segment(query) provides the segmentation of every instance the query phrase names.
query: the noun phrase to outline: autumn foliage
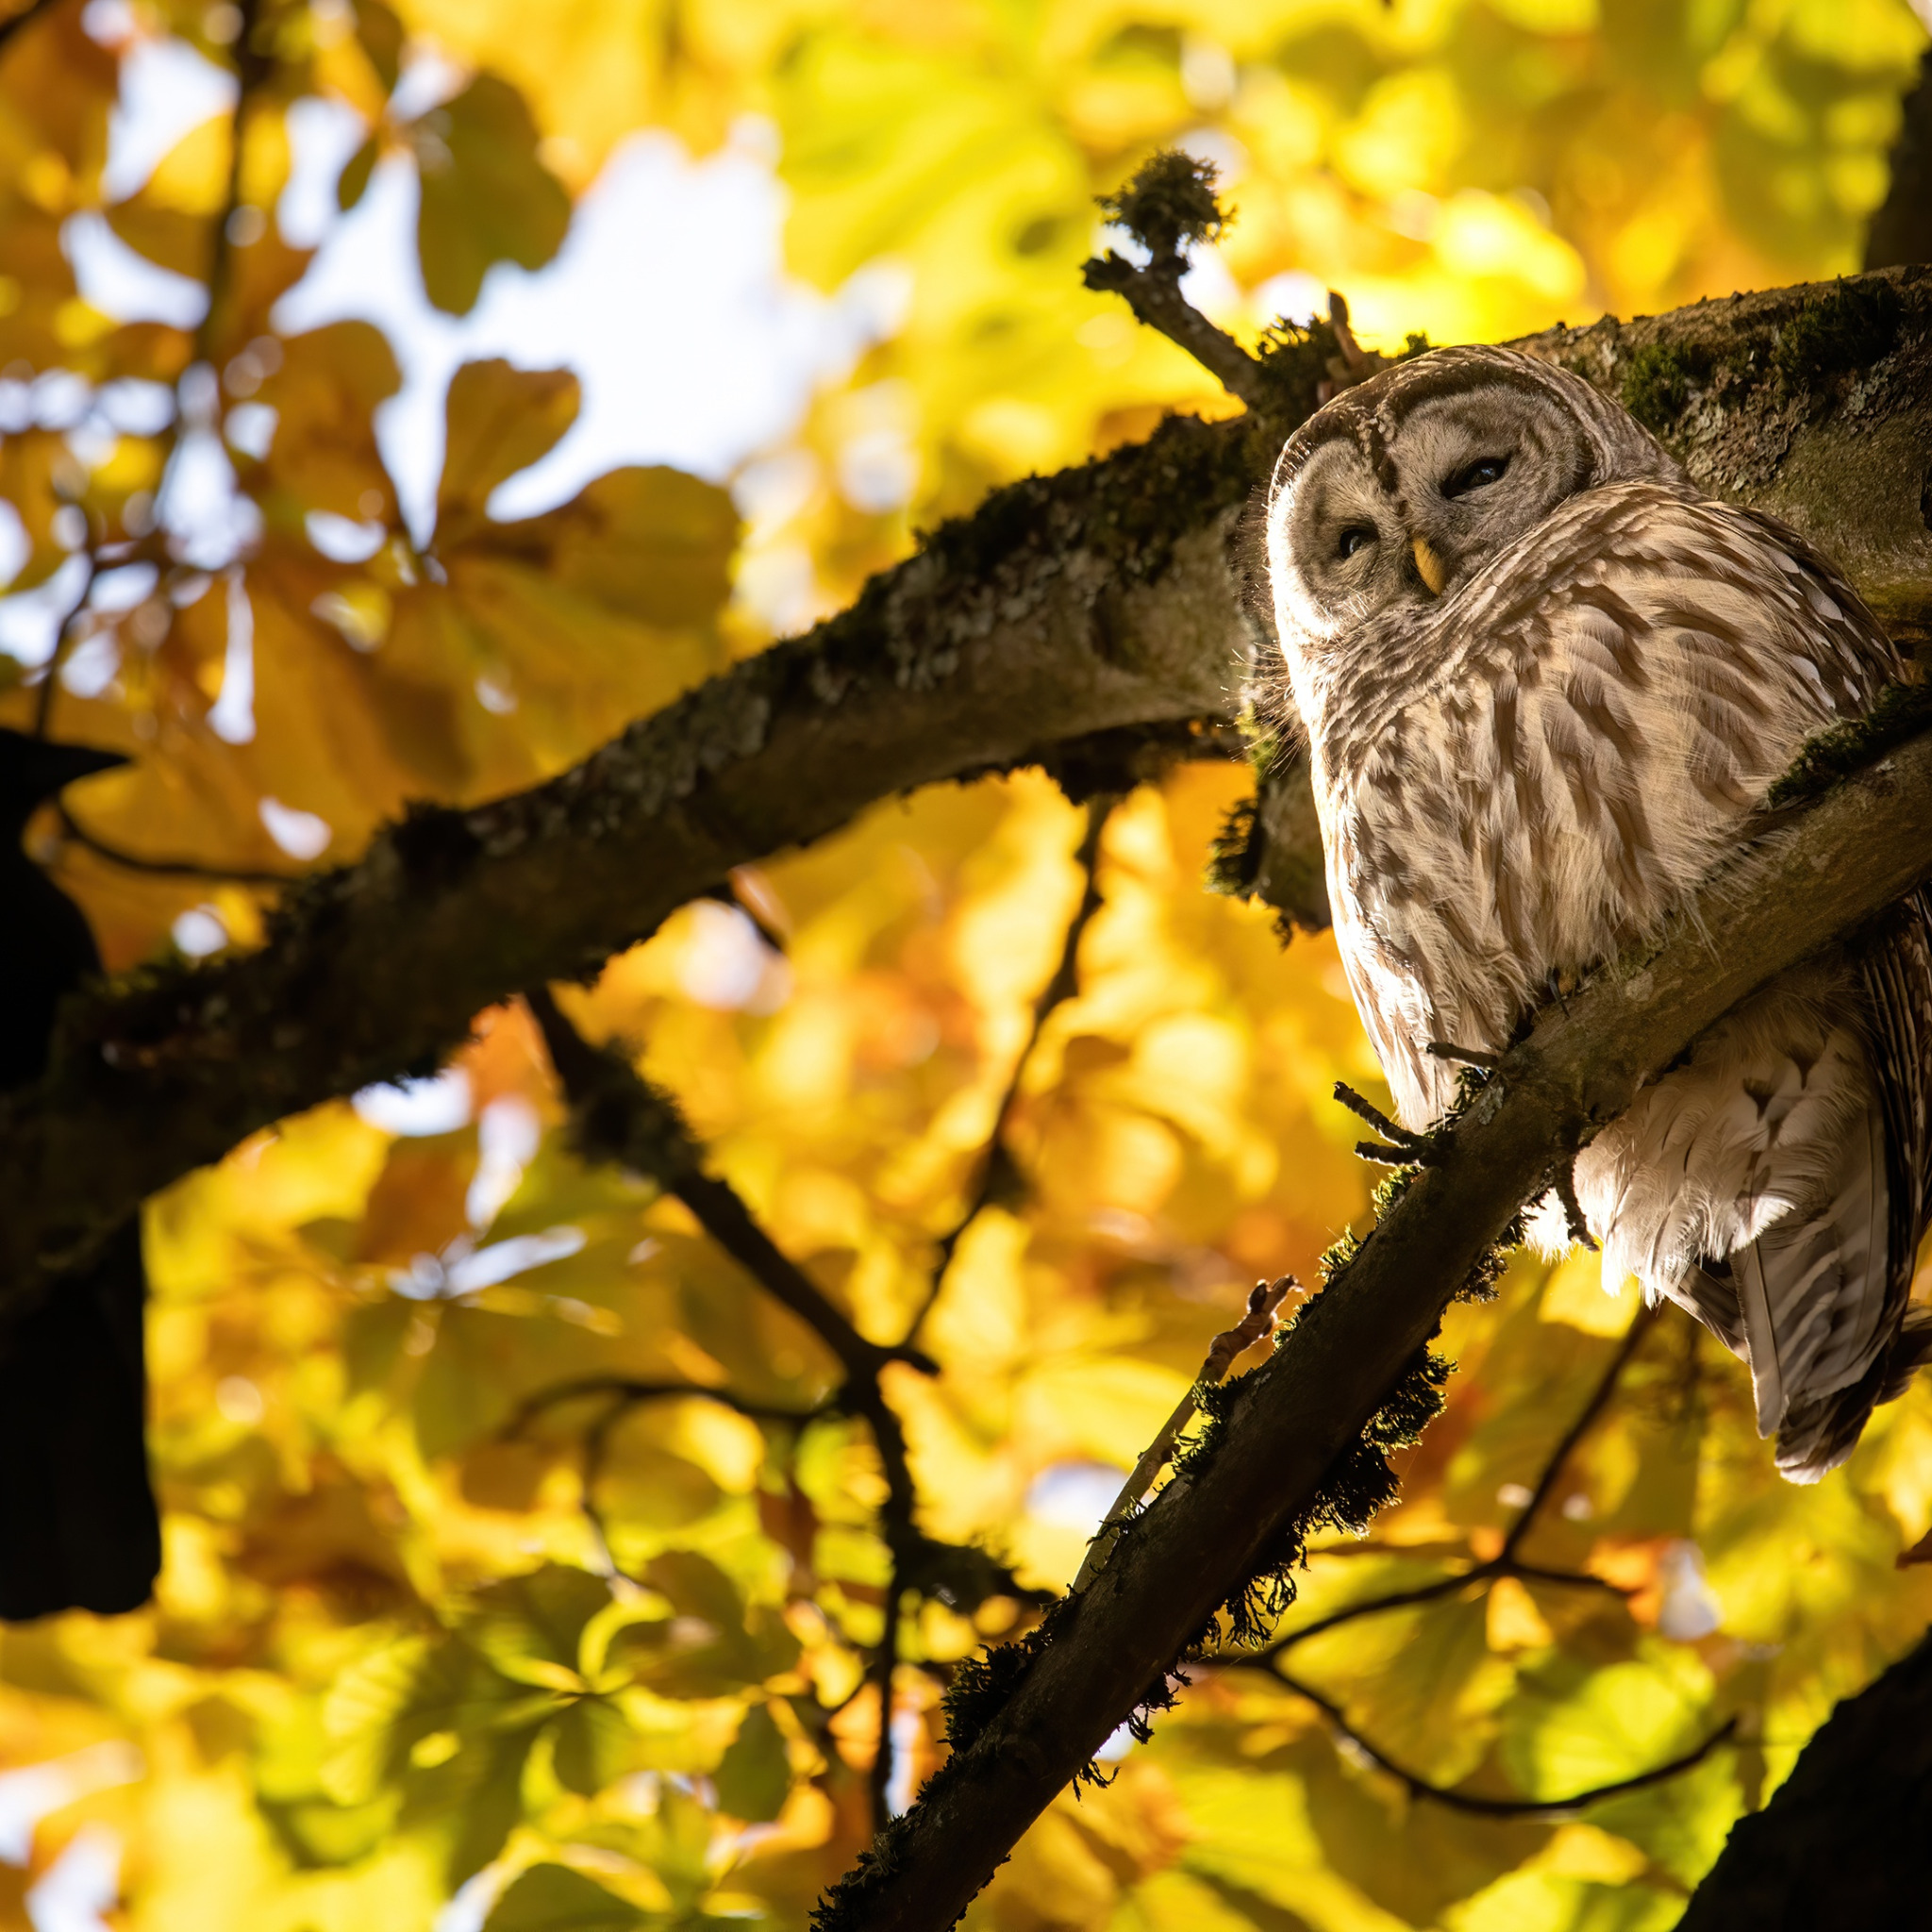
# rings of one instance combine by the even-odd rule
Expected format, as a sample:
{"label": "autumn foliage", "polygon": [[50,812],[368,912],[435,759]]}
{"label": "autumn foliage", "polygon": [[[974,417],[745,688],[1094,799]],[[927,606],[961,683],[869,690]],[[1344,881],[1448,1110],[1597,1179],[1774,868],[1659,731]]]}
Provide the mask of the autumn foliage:
{"label": "autumn foliage", "polygon": [[[471,804],[535,785],[735,659],[828,611],[991,486],[1141,437],[1171,408],[1233,412],[1194,365],[1080,280],[1105,192],[1176,140],[1219,162],[1238,218],[1194,273],[1194,299],[1241,338],[1340,286],[1365,340],[1481,339],[1852,269],[1924,33],[1902,1],[1475,0],[1141,4],[604,0],[53,3],[0,22],[0,486],[18,554],[0,614],[0,722],[128,754],[35,823],[29,847],[91,916],[111,967],[258,942],[280,880],[354,857],[413,800]],[[1073,803],[1037,772],[922,792],[699,900],[557,1006],[675,1102],[711,1173],[867,1341],[927,1353],[878,1368],[916,1504],[910,1512],[825,1340],[724,1249],[664,1176],[589,1158],[530,1008],[493,1008],[434,1085],[338,1101],[259,1134],[147,1206],[153,1433],[167,1561],[154,1606],[122,1620],[66,1615],[0,1638],[0,1926],[59,1868],[130,1927],[429,1928],[513,1932],[755,1922],[793,1928],[943,1751],[941,1697],[962,1659],[1029,1624],[1259,1275],[1319,1280],[1322,1251],[1372,1210],[1338,1079],[1386,1098],[1325,937],[1279,941],[1267,909],[1203,891],[1208,852],[1251,773],[1203,760],[1128,795]],[[1740,1367],[1675,1314],[1649,1319],[1581,1253],[1553,1269],[1519,1257],[1494,1302],[1451,1311],[1449,1396],[1370,1540],[1324,1539],[1272,1649],[1208,1665],[1106,1786],[1047,1813],[968,1918],[990,1932],[1660,1928],[1822,1721],[1924,1631],[1932,1584],[1902,1557],[1932,1526],[1932,1391],[1881,1410],[1849,1467],[1813,1490],[1777,1482]],[[570,371],[472,360],[450,382],[434,517],[412,528],[377,442],[378,411],[403,386],[397,348],[367,321],[290,332],[276,311],[312,259],[279,225],[298,108],[323,98],[360,118],[335,192],[348,221],[379,165],[414,171],[423,290],[448,315],[558,256],[576,200],[640,129],[778,157],[788,272],[824,291],[865,283],[883,323],[735,479],[625,466],[540,514],[496,518],[492,493],[559,443],[581,408]],[[233,100],[113,200],[102,186],[124,62],[168,35],[234,77]],[[198,323],[122,322],[82,296],[71,238],[94,224],[203,292]]]}

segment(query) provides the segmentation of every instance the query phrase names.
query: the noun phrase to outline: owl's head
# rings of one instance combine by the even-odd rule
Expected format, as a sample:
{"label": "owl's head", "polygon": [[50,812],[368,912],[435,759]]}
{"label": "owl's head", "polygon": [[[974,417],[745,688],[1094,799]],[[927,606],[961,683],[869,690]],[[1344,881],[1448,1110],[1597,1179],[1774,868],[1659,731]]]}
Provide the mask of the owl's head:
{"label": "owl's head", "polygon": [[1264,526],[1276,632],[1298,689],[1313,662],[1402,625],[1404,616],[1439,616],[1499,558],[1545,521],[1567,499],[1607,483],[1641,478],[1683,486],[1682,469],[1627,412],[1567,371],[1507,348],[1468,346],[1433,351],[1390,369],[1321,408],[1288,441],[1275,467]]}

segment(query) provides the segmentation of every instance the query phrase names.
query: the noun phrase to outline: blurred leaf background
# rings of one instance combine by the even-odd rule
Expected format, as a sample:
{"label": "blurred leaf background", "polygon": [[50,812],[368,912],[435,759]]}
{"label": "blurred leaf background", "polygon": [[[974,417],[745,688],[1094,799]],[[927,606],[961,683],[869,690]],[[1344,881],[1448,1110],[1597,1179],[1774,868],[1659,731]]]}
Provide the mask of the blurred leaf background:
{"label": "blurred leaf background", "polygon": [[[256,942],[278,876],[346,859],[409,798],[473,801],[535,783],[724,664],[825,612],[991,486],[1142,436],[1167,409],[1230,410],[1191,362],[1079,282],[1106,192],[1162,143],[1215,160],[1239,220],[1191,271],[1193,299],[1244,337],[1341,289],[1366,338],[1487,339],[1854,269],[1926,30],[1900,0],[679,0],[54,2],[0,20],[0,719],[131,754],[30,835],[118,966]],[[1368,1202],[1332,1082],[1375,1083],[1331,948],[1201,890],[1205,854],[1244,775],[1197,765],[1090,820],[1035,774],[922,793],[691,907],[566,1005],[666,1089],[776,1241],[876,1341],[905,1335],[969,1206],[921,1337],[943,1373],[888,1372],[931,1537],[991,1550],[1018,1581],[888,1599],[881,1464],[864,1425],[825,1409],[834,1358],[647,1182],[575,1158],[541,1038],[521,1007],[478,1015],[475,1041],[437,1079],[288,1120],[148,1207],[155,1451],[167,1563],[154,1607],[114,1622],[69,1615],[0,1638],[0,1924],[316,1931],[802,1924],[865,1840],[881,1727],[899,1807],[936,1760],[947,1671],[1070,1578],[1091,1525],[1257,1274],[1300,1274]],[[1207,1668],[1107,1790],[1055,1806],[968,1916],[981,1929],[1540,1932],[1669,1926],[1738,1814],[1762,1802],[1824,1716],[1912,1642],[1932,1613],[1925,1570],[1894,1563],[1932,1525],[1932,1392],[1884,1409],[1848,1469],[1812,1491],[1776,1482],[1739,1369],[1674,1315],[1642,1330],[1588,1257],[1511,1268],[1497,1304],[1453,1312],[1451,1395],[1371,1541],[1319,1552],[1286,1627],[1433,1584],[1428,1602],[1339,1623],[1266,1658]],[[769,217],[769,260],[720,298],[695,258],[625,241],[625,208],[695,207],[717,182]],[[1420,1781],[1533,1807],[1653,1771],[1731,1726],[1690,1770],[1581,1809],[1479,1815],[1416,1792]],[[674,325],[722,298],[758,324],[706,357]],[[1072,995],[1034,1021],[1084,892],[1097,886]],[[1621,1362],[1607,1403],[1511,1541],[1565,1431]],[[870,1664],[897,1616],[890,1710]],[[682,455],[655,407],[698,424]]]}

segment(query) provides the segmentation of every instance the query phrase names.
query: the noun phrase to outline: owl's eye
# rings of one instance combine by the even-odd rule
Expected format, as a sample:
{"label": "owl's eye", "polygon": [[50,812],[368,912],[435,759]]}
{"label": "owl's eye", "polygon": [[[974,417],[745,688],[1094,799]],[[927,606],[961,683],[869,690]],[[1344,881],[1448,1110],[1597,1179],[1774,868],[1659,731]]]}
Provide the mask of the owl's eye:
{"label": "owl's eye", "polygon": [[1474,460],[1450,475],[1441,485],[1441,495],[1453,499],[1497,483],[1507,471],[1508,457],[1486,457]]}
{"label": "owl's eye", "polygon": [[1351,526],[1341,531],[1338,543],[1338,555],[1343,558],[1350,558],[1375,541],[1376,533],[1372,526]]}

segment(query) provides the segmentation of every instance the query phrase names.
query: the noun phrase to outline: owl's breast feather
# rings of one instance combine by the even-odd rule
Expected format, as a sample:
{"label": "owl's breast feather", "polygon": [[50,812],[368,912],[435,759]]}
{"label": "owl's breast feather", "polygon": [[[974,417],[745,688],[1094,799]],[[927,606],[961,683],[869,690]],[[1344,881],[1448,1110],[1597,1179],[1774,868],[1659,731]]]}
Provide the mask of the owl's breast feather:
{"label": "owl's breast feather", "polygon": [[[1454,1071],[1425,1055],[1429,1039],[1498,1049],[1554,976],[1578,973],[1659,922],[1739,841],[1746,818],[1807,737],[1837,714],[1861,708],[1897,660],[1856,599],[1761,519],[1644,484],[1577,498],[1435,611],[1396,654],[1420,673],[1406,695],[1320,706],[1310,730],[1337,937],[1358,1005],[1408,1125],[1434,1119],[1453,1091]],[[1542,567],[1561,539],[1562,570]]]}

